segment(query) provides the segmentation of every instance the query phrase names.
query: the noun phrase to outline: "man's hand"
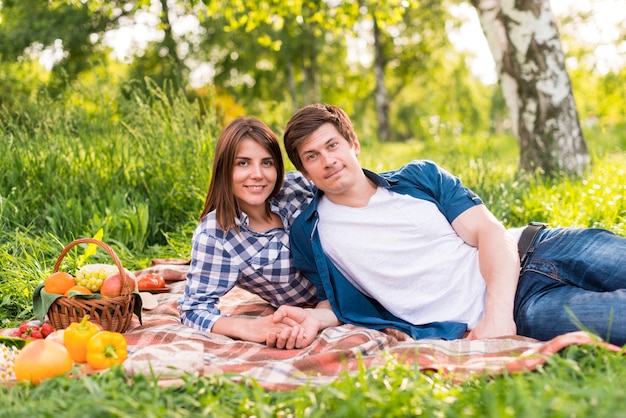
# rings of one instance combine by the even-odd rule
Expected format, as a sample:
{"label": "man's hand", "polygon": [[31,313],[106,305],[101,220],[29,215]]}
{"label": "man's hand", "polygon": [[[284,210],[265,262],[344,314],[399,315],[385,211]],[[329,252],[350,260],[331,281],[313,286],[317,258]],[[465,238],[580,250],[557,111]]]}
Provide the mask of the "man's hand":
{"label": "man's hand", "polygon": [[[274,321],[273,315],[265,315],[267,316],[251,317],[236,316],[230,317],[220,317],[213,326],[212,332],[223,335],[242,340],[268,344],[269,347],[286,348],[293,348],[297,339],[305,332],[296,322],[290,324]],[[275,341],[277,336],[282,336],[278,346]]]}
{"label": "man's hand", "polygon": [[284,305],[278,308],[273,315],[273,320],[275,324],[280,324],[286,327],[279,332],[273,332],[269,334],[266,343],[269,347],[284,348],[289,349],[306,347],[312,343],[321,328],[321,322],[311,313],[312,309],[305,309],[297,307]]}
{"label": "man's hand", "polygon": [[506,320],[491,318],[485,316],[467,336],[467,339],[474,340],[479,339],[500,337],[501,336],[507,336],[516,335],[516,324],[512,319]]}
{"label": "man's hand", "polygon": [[516,327],[513,317],[514,300],[519,276],[520,263],[517,251],[517,244],[512,235],[508,234],[502,224],[482,205],[477,205],[465,211],[453,221],[452,226],[461,238],[470,245],[478,249],[479,268],[486,285],[486,297],[483,317],[473,330],[469,333],[468,338],[473,339],[486,338],[516,334]]}
{"label": "man's hand", "polygon": [[301,348],[310,345],[320,331],[328,327],[337,326],[341,324],[334,313],[328,301],[324,300],[318,304],[315,308],[306,308],[306,309],[290,306],[282,306],[277,309],[273,316],[275,322],[289,327],[302,329],[302,333],[297,333],[294,329],[290,332],[283,330],[275,335],[271,335],[267,342],[268,346],[274,346],[278,348]]}

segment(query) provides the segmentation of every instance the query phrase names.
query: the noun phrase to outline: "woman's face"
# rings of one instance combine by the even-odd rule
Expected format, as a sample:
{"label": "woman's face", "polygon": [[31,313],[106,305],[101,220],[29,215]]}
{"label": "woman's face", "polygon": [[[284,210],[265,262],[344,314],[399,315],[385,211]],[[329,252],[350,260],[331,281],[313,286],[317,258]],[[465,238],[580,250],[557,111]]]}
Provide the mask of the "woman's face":
{"label": "woman's face", "polygon": [[232,174],[234,194],[237,199],[240,209],[248,214],[261,210],[265,211],[266,207],[266,202],[273,190],[277,179],[277,172],[274,159],[268,151],[256,142],[250,139],[244,139],[239,146],[235,158]]}

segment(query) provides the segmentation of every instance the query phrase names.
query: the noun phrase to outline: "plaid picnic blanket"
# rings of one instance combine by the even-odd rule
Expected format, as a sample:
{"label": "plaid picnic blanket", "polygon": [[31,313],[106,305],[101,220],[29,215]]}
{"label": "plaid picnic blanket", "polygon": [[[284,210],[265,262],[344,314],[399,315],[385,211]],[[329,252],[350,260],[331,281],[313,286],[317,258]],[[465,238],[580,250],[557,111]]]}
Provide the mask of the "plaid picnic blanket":
{"label": "plaid picnic blanket", "polygon": [[[404,363],[414,365],[420,370],[431,370],[447,375],[457,382],[477,374],[495,374],[531,371],[546,361],[549,356],[572,344],[601,344],[616,352],[620,351],[619,347],[603,343],[583,332],[565,334],[545,343],[520,336],[480,340],[415,340],[403,333],[395,330],[380,331],[348,325],[329,328],[323,331],[310,346],[302,349],[286,350],[269,348],[262,344],[237,340],[220,335],[198,331],[182,325],[179,320],[177,301],[184,288],[184,274],[177,278],[175,273],[168,273],[170,292],[156,295],[159,304],[154,310],[144,311],[142,326],[135,318],[126,334],[129,345],[130,357],[124,364],[128,373],[152,371],[174,379],[178,370],[203,374],[218,373],[234,373],[234,378],[253,377],[264,388],[276,390],[288,390],[305,384],[317,385],[330,383],[344,372],[357,372],[360,367],[381,367],[391,356]],[[232,315],[266,315],[273,312],[273,308],[261,299],[242,289],[236,288],[220,301],[221,311]]]}
{"label": "plaid picnic blanket", "polygon": [[[380,367],[391,357],[422,371],[433,370],[459,382],[475,375],[527,372],[546,362],[549,356],[572,344],[587,344],[602,345],[615,352],[620,352],[620,347],[604,343],[584,332],[569,333],[544,342],[518,336],[470,341],[462,339],[450,341],[438,340],[415,340],[401,332],[392,329],[381,331],[348,325],[329,328],[320,333],[310,346],[302,349],[286,350],[270,348],[262,344],[232,339],[221,335],[198,331],[180,324],[177,302],[184,290],[186,266],[174,260],[173,264],[158,262],[151,267],[136,273],[138,277],[149,272],[161,273],[166,279],[168,291],[152,295],[158,304],[151,310],[143,309],[141,325],[135,315],[125,336],[128,343],[129,356],[123,366],[129,374],[140,373],[158,375],[162,384],[175,384],[184,371],[204,375],[223,373],[241,381],[245,376],[253,378],[263,387],[270,390],[289,390],[306,384],[314,386],[330,383],[344,372],[356,373],[362,368]],[[235,288],[221,300],[220,310],[231,315],[268,315],[275,309],[258,297],[240,288]],[[11,330],[1,330],[0,334],[10,335]]]}

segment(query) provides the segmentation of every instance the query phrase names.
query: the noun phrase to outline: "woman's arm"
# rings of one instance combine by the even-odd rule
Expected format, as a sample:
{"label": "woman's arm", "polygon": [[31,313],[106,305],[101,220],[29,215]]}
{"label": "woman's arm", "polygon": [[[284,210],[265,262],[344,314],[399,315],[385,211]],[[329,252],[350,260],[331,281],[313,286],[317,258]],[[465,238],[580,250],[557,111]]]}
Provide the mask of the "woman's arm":
{"label": "woman's arm", "polygon": [[221,241],[212,234],[207,233],[205,228],[201,225],[194,234],[192,240],[191,263],[186,277],[187,281],[183,296],[179,302],[179,309],[182,323],[190,327],[203,331],[213,331],[214,324],[222,316],[217,306],[221,297],[230,291],[236,284],[240,274],[239,270]]}
{"label": "woman's arm", "polygon": [[[228,234],[224,239],[216,238],[216,234],[207,232],[210,228],[204,226],[195,231],[192,241],[191,263],[187,276],[187,282],[184,295],[180,302],[180,314],[182,323],[193,328],[243,340],[264,343],[271,339],[270,335],[283,335],[285,339],[295,340],[303,331],[302,327],[288,325],[284,323],[275,322],[272,316],[253,317],[233,316],[222,315],[217,306],[220,299],[236,285],[241,277],[241,266],[227,249],[236,247],[232,241],[228,246]],[[284,344],[279,348],[294,348]]]}
{"label": "woman's arm", "polygon": [[286,341],[282,345],[278,344],[267,344],[271,347],[282,348],[294,348],[294,345],[288,346],[287,341],[291,339],[296,340],[300,338],[304,331],[302,327],[298,326],[290,326],[284,323],[276,323],[271,315],[255,317],[232,317],[220,316],[213,325],[212,332],[233,338],[260,343],[268,343],[271,339],[270,335],[283,335]]}

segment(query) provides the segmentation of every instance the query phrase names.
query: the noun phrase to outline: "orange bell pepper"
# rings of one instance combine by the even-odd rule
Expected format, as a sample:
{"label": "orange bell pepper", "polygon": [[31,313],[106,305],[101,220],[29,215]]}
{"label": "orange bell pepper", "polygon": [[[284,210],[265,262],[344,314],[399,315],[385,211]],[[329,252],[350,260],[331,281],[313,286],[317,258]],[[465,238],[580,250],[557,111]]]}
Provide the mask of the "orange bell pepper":
{"label": "orange bell pepper", "polygon": [[120,364],[125,361],[128,355],[127,348],[127,341],[123,334],[111,331],[101,331],[92,337],[87,344],[87,361],[88,365],[97,370],[106,369],[116,364]]}
{"label": "orange bell pepper", "polygon": [[77,363],[85,363],[87,354],[87,342],[96,334],[102,330],[98,325],[88,321],[90,315],[85,315],[80,323],[72,323],[66,328],[63,334],[64,343],[72,358]]}

